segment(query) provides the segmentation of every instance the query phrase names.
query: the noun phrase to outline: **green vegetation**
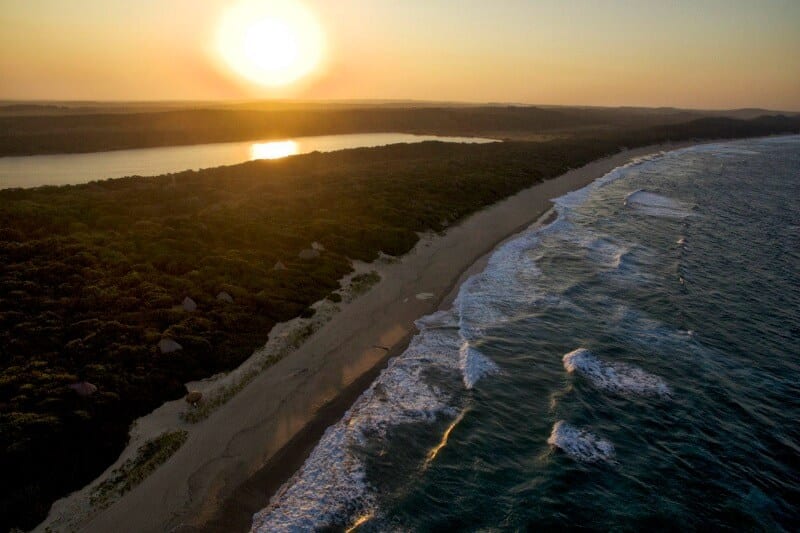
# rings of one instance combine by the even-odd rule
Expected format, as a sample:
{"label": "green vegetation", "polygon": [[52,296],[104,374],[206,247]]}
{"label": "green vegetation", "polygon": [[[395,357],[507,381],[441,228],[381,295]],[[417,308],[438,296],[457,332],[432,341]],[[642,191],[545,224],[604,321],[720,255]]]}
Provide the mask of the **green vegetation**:
{"label": "green vegetation", "polygon": [[[225,386],[200,402],[196,405],[192,406],[187,410],[180,413],[180,418],[184,421],[190,423],[196,423],[205,419],[217,408],[225,403],[241,390],[261,372],[264,368],[258,368],[248,371],[239,381]],[[277,361],[277,358],[268,360],[269,364]]]}
{"label": "green vegetation", "polygon": [[[88,107],[81,114],[80,109],[50,109],[45,106],[26,106],[8,109],[5,115],[0,108],[0,155],[15,155],[84,152],[303,136],[379,132],[397,132],[454,135],[490,136],[504,139],[539,140],[584,134],[607,135],[611,132],[682,123],[714,115],[708,112],[672,109],[551,107],[515,106],[419,106],[397,105],[378,106],[312,105],[242,106],[212,109],[176,109],[118,108]],[[750,116],[746,111],[732,111],[724,116]]]}
{"label": "green vegetation", "polygon": [[136,486],[158,467],[169,459],[184,443],[189,435],[185,430],[165,433],[154,439],[148,441],[139,448],[135,457],[124,462],[119,468],[114,470],[109,477],[93,489],[90,497],[92,504],[102,508],[108,506],[116,499]]}
{"label": "green vegetation", "polygon": [[265,369],[281,359],[297,348],[323,324],[312,320],[291,331],[285,341],[276,352],[270,354],[257,365],[248,370],[232,383],[225,385],[209,394],[198,404],[190,407],[179,415],[182,420],[189,423],[196,423],[207,418],[216,409],[228,401],[261,373]]}
{"label": "green vegetation", "polygon": [[370,272],[357,275],[351,279],[350,290],[351,290],[350,294],[352,297],[356,297],[365,293],[374,285],[379,282],[381,278],[379,274],[374,271],[370,271]]}
{"label": "green vegetation", "polygon": [[[669,139],[740,136],[800,130],[799,120],[775,117],[751,121],[705,119],[688,124],[543,143],[512,142],[475,145],[425,143],[300,156],[148,178],[127,178],[74,186],[0,191],[0,449],[0,470],[4,478],[0,495],[0,528],[33,526],[44,518],[53,500],[91,481],[120,455],[131,422],[167,401],[184,396],[184,383],[234,368],[265,342],[274,323],[314,313],[308,306],[339,289],[339,280],[352,271],[351,260],[374,261],[383,252],[398,257],[413,248],[420,232],[444,230],[444,221],[456,221],[519,190],[620,149]],[[205,398],[194,417],[202,417],[235,393],[239,384],[215,397]],[[319,257],[299,257],[315,241],[325,246]],[[177,342],[182,349],[165,354],[157,347],[162,339]],[[181,304],[187,296],[197,303],[193,311]],[[368,274],[358,282],[365,287],[376,278]],[[132,480],[148,470],[136,468]],[[233,298],[217,298],[222,291]]]}

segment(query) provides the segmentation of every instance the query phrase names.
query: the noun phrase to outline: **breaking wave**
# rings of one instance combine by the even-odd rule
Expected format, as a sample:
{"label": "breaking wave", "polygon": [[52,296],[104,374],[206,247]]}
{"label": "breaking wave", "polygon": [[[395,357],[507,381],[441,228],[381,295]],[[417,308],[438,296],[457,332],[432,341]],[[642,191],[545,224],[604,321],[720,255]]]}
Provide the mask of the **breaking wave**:
{"label": "breaking wave", "polygon": [[583,348],[579,348],[564,355],[563,360],[564,367],[567,372],[580,374],[593,383],[599,389],[625,395],[653,396],[666,397],[671,394],[671,390],[661,378],[629,364],[604,362],[589,351]]}
{"label": "breaking wave", "polygon": [[638,190],[629,194],[625,200],[625,205],[640,213],[658,217],[671,218],[685,218],[692,215],[691,211],[678,201],[661,195],[643,190]]}
{"label": "breaking wave", "polygon": [[435,421],[439,416],[455,417],[456,412],[451,405],[451,395],[441,388],[430,384],[423,375],[435,367],[451,375],[460,369],[457,332],[438,329],[425,329],[413,339],[408,349],[401,355],[393,359],[372,385],[359,398],[341,420],[327,430],[303,466],[273,498],[268,507],[256,514],[253,520],[253,530],[258,532],[314,530],[327,527],[347,527],[355,516],[371,511],[374,507],[374,496],[366,480],[365,465],[357,452],[357,448],[387,439],[387,433],[392,427],[406,423]]}
{"label": "breaking wave", "polygon": [[[253,530],[258,532],[315,530],[328,527],[345,528],[353,524],[356,517],[375,513],[375,492],[366,480],[366,467],[358,452],[359,447],[384,443],[392,427],[414,422],[433,423],[439,418],[456,418],[458,389],[464,392],[474,388],[482,378],[500,371],[498,365],[473,346],[487,328],[508,318],[502,306],[491,306],[490,299],[505,285],[517,285],[528,276],[536,276],[536,266],[532,260],[523,275],[518,275],[507,263],[521,257],[536,241],[515,239],[500,248],[492,257],[485,271],[469,279],[461,288],[452,310],[436,312],[418,319],[415,324],[420,331],[402,354],[394,358],[339,422],[329,428],[303,466],[253,519]],[[452,377],[453,387],[433,385],[426,377],[433,371]],[[510,299],[522,295],[520,291]]]}
{"label": "breaking wave", "polygon": [[572,458],[581,462],[592,463],[601,461],[606,462],[613,462],[615,455],[614,445],[609,441],[598,436],[586,429],[575,427],[563,421],[558,421],[554,425],[551,433],[547,441],[550,445],[558,448]]}
{"label": "breaking wave", "polygon": [[484,376],[498,372],[500,367],[495,363],[469,344],[469,342],[465,342],[460,349],[460,366],[462,370],[463,382],[466,389],[472,389],[477,382]]}
{"label": "breaking wave", "polygon": [[[452,308],[421,317],[415,323],[419,331],[405,351],[390,361],[387,367],[338,422],[328,429],[303,466],[274,496],[267,507],[253,517],[253,530],[257,532],[315,530],[327,528],[347,528],[356,523],[359,516],[381,516],[377,504],[379,487],[372,486],[367,478],[364,450],[368,447],[386,450],[392,429],[402,424],[425,423],[455,419],[465,396],[488,376],[503,372],[498,364],[479,350],[490,330],[517,320],[521,309],[538,303],[577,313],[583,312],[560,293],[541,287],[538,246],[543,236],[562,235],[587,251],[587,256],[593,263],[619,270],[634,268],[630,245],[608,236],[590,233],[569,220],[572,209],[586,201],[592,191],[623,177],[631,167],[658,158],[660,154],[615,169],[590,185],[554,200],[558,216],[554,222],[542,229],[527,229],[493,251],[484,271],[469,278],[461,287]],[[604,363],[586,351],[577,351],[564,357],[565,367],[584,375],[601,388],[627,394],[669,394],[669,389],[663,381],[635,367],[614,363]],[[586,462],[613,461],[614,445],[585,429],[573,427],[562,421],[554,426],[547,441],[577,460]],[[630,201],[643,208],[678,211],[681,205],[639,194]]]}

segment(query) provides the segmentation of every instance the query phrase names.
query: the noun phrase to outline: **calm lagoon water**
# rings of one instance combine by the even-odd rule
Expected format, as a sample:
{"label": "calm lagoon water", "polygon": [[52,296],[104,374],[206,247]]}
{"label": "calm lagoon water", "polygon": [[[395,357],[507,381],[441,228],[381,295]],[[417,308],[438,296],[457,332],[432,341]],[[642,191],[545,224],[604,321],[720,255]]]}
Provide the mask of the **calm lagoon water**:
{"label": "calm lagoon water", "polygon": [[336,425],[330,427],[301,470],[253,521],[256,532],[358,528],[362,531],[387,531],[664,530],[798,531],[800,525],[800,136],[708,144],[651,157],[617,169],[586,188],[557,199],[558,219],[545,228],[525,231],[495,251],[486,269],[463,284],[453,308],[418,320],[419,333]]}
{"label": "calm lagoon water", "polygon": [[272,159],[317,151],[326,152],[352,148],[380,146],[389,144],[434,141],[461,143],[483,143],[496,141],[492,139],[405,134],[401,133],[369,133],[357,134],[300,137],[292,139],[264,141],[254,141],[150,148],[79,154],[66,154],[11,157],[0,157],[0,188],[77,184],[104,179],[136,175],[143,176],[153,176],[167,173],[236,164],[257,159]]}

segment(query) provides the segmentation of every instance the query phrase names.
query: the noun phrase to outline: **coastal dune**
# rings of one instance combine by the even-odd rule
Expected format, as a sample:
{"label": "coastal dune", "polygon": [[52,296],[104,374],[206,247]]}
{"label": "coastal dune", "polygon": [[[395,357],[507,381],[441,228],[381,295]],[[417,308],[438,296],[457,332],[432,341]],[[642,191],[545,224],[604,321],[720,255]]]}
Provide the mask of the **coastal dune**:
{"label": "coastal dune", "polygon": [[326,427],[336,421],[375,377],[389,357],[402,351],[415,331],[414,320],[449,304],[459,284],[471,274],[482,269],[488,253],[498,244],[546,214],[551,207],[551,199],[581,187],[634,158],[692,143],[651,146],[620,152],[524,190],[473,215],[439,235],[425,235],[410,252],[395,262],[380,262],[369,266],[380,274],[381,280],[362,296],[341,306],[341,310],[294,352],[266,369],[230,400],[204,420],[190,426],[186,443],[163,465],[107,509],[86,514],[86,519],[75,516],[75,506],[68,505],[69,497],[57,503],[39,530],[49,527],[56,529],[68,522],[83,531],[109,531],[119,529],[142,532],[181,531],[248,530],[252,514],[267,505],[271,495],[300,466]]}

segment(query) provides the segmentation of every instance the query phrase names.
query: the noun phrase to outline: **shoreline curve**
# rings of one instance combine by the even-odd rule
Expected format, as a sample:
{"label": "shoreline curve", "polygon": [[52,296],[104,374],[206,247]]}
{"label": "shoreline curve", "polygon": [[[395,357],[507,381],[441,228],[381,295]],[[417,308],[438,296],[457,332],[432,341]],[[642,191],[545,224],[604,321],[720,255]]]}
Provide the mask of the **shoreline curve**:
{"label": "shoreline curve", "polygon": [[[295,351],[268,368],[204,420],[191,426],[186,443],[164,464],[142,482],[105,509],[91,513],[87,508],[85,517],[67,515],[76,512],[76,499],[98,480],[55,503],[46,520],[35,529],[71,527],[85,531],[108,531],[121,527],[133,531],[248,531],[253,513],[267,506],[272,495],[300,468],[326,428],[338,420],[381,371],[391,357],[402,352],[415,332],[414,319],[450,305],[464,280],[483,269],[492,250],[532,224],[548,224],[554,198],[583,187],[634,158],[704,143],[689,141],[648,146],[619,152],[532,186],[467,217],[441,235],[424,235],[412,251],[390,264],[370,264],[383,278],[370,291],[347,304]],[[433,293],[433,298],[415,298],[422,293]]]}

